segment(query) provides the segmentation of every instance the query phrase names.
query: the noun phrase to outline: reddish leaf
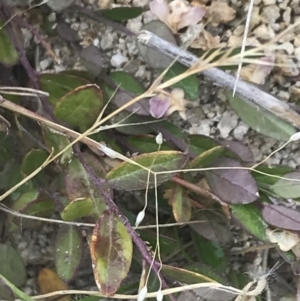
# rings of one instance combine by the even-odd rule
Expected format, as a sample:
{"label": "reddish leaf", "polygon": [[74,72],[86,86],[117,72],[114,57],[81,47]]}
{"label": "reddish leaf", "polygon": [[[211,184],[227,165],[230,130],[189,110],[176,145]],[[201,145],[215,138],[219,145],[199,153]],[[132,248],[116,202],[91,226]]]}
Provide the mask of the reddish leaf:
{"label": "reddish leaf", "polygon": [[263,207],[262,213],[264,218],[266,222],[276,227],[285,229],[289,230],[300,231],[300,212],[296,211],[296,210],[277,205],[264,204]]}
{"label": "reddish leaf", "polygon": [[217,161],[213,166],[222,168],[229,167],[229,169],[222,169],[214,170],[206,172],[206,178],[208,183],[214,194],[216,194],[219,198],[228,203],[235,204],[246,204],[254,202],[259,196],[258,191],[257,185],[255,181],[248,170],[237,169],[241,167],[239,162],[235,160],[227,158],[222,159]]}
{"label": "reddish leaf", "polygon": [[92,261],[95,280],[100,292],[105,296],[113,295],[118,289],[121,283],[128,273],[131,265],[132,255],[133,249],[131,236],[119,218],[116,213],[107,211],[106,210],[98,220],[94,229],[90,245],[90,250]]}

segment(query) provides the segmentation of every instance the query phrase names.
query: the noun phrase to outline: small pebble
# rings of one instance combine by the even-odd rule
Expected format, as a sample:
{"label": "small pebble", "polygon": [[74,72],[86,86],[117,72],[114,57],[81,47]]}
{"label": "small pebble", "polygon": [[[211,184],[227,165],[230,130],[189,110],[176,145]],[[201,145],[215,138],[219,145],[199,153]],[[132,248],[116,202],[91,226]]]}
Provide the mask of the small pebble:
{"label": "small pebble", "polygon": [[123,65],[128,62],[128,58],[124,56],[119,52],[115,54],[112,57],[110,62],[113,67],[115,67],[119,68]]}
{"label": "small pebble", "polygon": [[247,133],[249,129],[249,126],[244,123],[245,122],[240,122],[238,126],[235,128],[233,132],[233,136],[238,140],[243,140],[244,137]]}
{"label": "small pebble", "polygon": [[272,28],[271,28],[264,24],[262,24],[254,30],[255,37],[260,39],[268,41],[274,38],[275,34]]}
{"label": "small pebble", "polygon": [[47,59],[40,61],[40,69],[43,71],[47,69],[51,64],[52,63],[52,59],[51,58],[47,58]]}
{"label": "small pebble", "polygon": [[51,22],[55,22],[56,20],[56,13],[55,12],[51,12],[48,17],[48,21]]}
{"label": "small pebble", "polygon": [[217,126],[220,132],[221,137],[224,138],[228,138],[229,135],[232,130],[237,126],[238,122],[238,117],[235,113],[227,111],[223,114],[223,115],[221,120]]}
{"label": "small pebble", "polygon": [[106,50],[112,48],[113,48],[113,44],[114,38],[112,34],[105,33],[104,36],[101,37],[101,41],[100,43],[101,49]]}

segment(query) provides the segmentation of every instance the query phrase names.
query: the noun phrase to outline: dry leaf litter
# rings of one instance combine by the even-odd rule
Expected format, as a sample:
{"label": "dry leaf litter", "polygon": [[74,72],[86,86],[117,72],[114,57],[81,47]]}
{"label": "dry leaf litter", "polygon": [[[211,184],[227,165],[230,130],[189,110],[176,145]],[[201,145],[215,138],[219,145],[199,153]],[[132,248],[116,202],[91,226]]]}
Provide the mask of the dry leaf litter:
{"label": "dry leaf litter", "polygon": [[[223,91],[213,84],[201,78],[199,100],[186,110],[186,122],[176,114],[170,117],[191,134],[202,134],[217,138],[236,139],[247,145],[252,149],[255,158],[258,162],[281,144],[274,139],[268,138],[255,132],[239,118],[229,105]],[[147,86],[158,75],[147,66],[139,55],[135,39],[115,31],[112,27],[70,14],[66,21],[79,35],[82,46],[95,45],[105,54],[104,61],[113,70],[122,70],[132,73]],[[187,30],[185,34],[180,35],[183,44],[188,41],[190,37],[196,37],[190,46],[200,49],[206,50],[217,47],[241,45],[245,28],[245,20],[250,1],[242,1],[238,0],[224,1],[193,0],[193,6],[206,10],[204,17],[205,22],[209,21],[204,31],[201,23]],[[276,46],[280,53],[275,62],[286,66],[271,68],[250,65],[242,69],[241,77],[247,80],[266,85],[268,91],[285,101],[291,101],[300,97],[300,75],[300,32],[285,35]],[[274,36],[296,21],[300,16],[300,0],[255,0],[251,20],[247,44],[253,46],[270,41]],[[18,248],[27,265],[28,279],[23,291],[31,295],[39,294],[36,281],[37,271],[36,266],[53,265],[54,248],[53,243],[53,232],[55,228],[50,224],[43,226],[40,231],[31,231],[26,230],[18,237],[19,243]],[[73,55],[73,50],[61,38],[47,38],[61,63],[54,62],[47,54],[35,38],[34,41],[39,50],[38,61],[39,59],[38,72],[58,72],[68,69],[84,69],[79,59]],[[71,1],[79,5],[97,9],[110,8],[121,6],[134,6],[149,7],[149,0],[81,0]],[[267,162],[271,164],[283,164],[296,168],[300,166],[299,145],[294,143],[277,153]],[[127,22],[127,28],[137,34],[143,25],[158,18],[148,9],[140,16]],[[237,226],[232,226],[232,231],[235,238],[236,247],[248,247],[253,244],[257,243]],[[82,289],[97,289],[88,281],[81,280],[80,273],[76,279]],[[175,17],[169,13],[167,19],[175,33],[180,28]],[[232,266],[239,271],[245,262],[245,257],[236,256]],[[24,30],[27,47],[31,44],[33,39],[30,31]],[[57,16],[55,12],[51,12],[47,19],[55,24]],[[258,265],[262,264],[261,251],[252,262]],[[287,280],[291,275],[285,266],[280,270]],[[270,256],[274,262],[280,258],[276,252],[271,252]],[[285,287],[286,292],[280,293],[274,288],[274,293],[288,298],[288,291]],[[266,58],[271,62],[275,61],[272,54],[266,52]],[[299,205],[292,200],[288,200],[288,206],[293,207]],[[56,11],[55,5],[62,1],[52,1],[51,5]],[[291,77],[297,78],[291,85]],[[202,32],[195,36],[196,31]]]}

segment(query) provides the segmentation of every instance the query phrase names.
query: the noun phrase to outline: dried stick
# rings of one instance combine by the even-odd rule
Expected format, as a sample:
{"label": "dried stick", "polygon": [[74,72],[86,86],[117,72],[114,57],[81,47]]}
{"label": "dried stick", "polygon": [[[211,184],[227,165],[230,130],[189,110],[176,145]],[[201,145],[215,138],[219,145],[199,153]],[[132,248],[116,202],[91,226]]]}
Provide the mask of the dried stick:
{"label": "dried stick", "polygon": [[[298,128],[300,128],[300,115],[291,109],[288,104],[269,94],[261,90],[257,87],[242,80],[239,80],[239,84],[236,88],[236,94],[240,96],[248,103],[259,110],[261,107]],[[141,31],[137,37],[140,42],[174,59],[177,58],[180,63],[186,66],[191,67],[198,63],[199,63],[199,58],[189,52],[179,48],[148,31]],[[216,68],[211,68],[200,72],[210,80],[228,89],[233,90],[235,85],[236,77]]]}

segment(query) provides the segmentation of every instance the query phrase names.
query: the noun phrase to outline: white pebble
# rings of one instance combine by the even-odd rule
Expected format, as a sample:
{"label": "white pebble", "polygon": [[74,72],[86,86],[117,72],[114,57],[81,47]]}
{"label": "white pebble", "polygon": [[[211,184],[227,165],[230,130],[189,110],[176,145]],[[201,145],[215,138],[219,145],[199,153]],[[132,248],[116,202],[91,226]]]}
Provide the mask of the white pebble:
{"label": "white pebble", "polygon": [[234,129],[233,133],[234,137],[238,140],[242,140],[247,133],[249,129],[249,126],[243,122],[240,122],[238,126]]}
{"label": "white pebble", "polygon": [[289,25],[291,20],[291,8],[289,7],[287,7],[284,12],[283,15],[283,19],[286,25]]}
{"label": "white pebble", "polygon": [[100,45],[103,50],[108,50],[106,49],[112,48],[113,44],[114,38],[112,34],[109,34],[105,33],[101,40]]}
{"label": "white pebble", "polygon": [[264,4],[267,5],[271,5],[276,4],[276,0],[263,0]]}
{"label": "white pebble", "polygon": [[80,30],[84,31],[88,29],[89,27],[89,25],[87,23],[83,22],[80,24]]}
{"label": "white pebble", "polygon": [[227,138],[232,130],[237,126],[238,122],[238,117],[235,113],[226,111],[223,115],[221,120],[217,126],[220,132],[222,138]]}
{"label": "white pebble", "polygon": [[45,70],[49,67],[52,62],[52,59],[51,58],[47,58],[47,59],[40,61],[40,68],[41,70]]}
{"label": "white pebble", "polygon": [[300,47],[297,47],[294,52],[295,56],[299,63],[300,61]]}
{"label": "white pebble", "polygon": [[280,50],[281,49],[285,51],[290,55],[292,55],[294,52],[294,45],[292,43],[288,42],[285,42],[280,45],[278,45],[277,44],[276,49]]}
{"label": "white pebble", "polygon": [[142,22],[142,18],[140,15],[139,17],[129,20],[128,19],[127,25],[126,27],[130,30],[135,33],[138,33],[141,29],[143,25]]}
{"label": "white pebble", "polygon": [[119,52],[112,56],[112,57],[110,62],[113,67],[117,67],[118,68],[122,66],[124,64],[128,62],[128,58],[124,56]]}
{"label": "white pebble", "polygon": [[264,24],[262,24],[254,30],[255,37],[260,39],[267,40],[267,41],[272,39],[273,37],[274,39],[275,34],[272,28],[269,27]]}
{"label": "white pebble", "polygon": [[76,31],[78,31],[80,26],[80,23],[76,22],[77,23],[72,23],[70,27],[72,27],[70,28]]}
{"label": "white pebble", "polygon": [[48,21],[51,22],[55,22],[56,20],[56,13],[55,12],[51,12],[48,17]]}
{"label": "white pebble", "polygon": [[144,78],[145,72],[146,70],[144,65],[140,65],[137,72],[136,71],[135,76],[140,78]]}
{"label": "white pebble", "polygon": [[189,129],[189,133],[192,134],[197,134],[209,136],[211,131],[210,120],[204,119],[203,121],[202,119],[200,126],[193,126]]}
{"label": "white pebble", "polygon": [[263,23],[270,24],[270,25],[275,23],[276,21],[280,16],[280,10],[278,6],[276,5],[270,5],[265,7],[264,7],[261,15],[261,19]]}

